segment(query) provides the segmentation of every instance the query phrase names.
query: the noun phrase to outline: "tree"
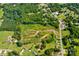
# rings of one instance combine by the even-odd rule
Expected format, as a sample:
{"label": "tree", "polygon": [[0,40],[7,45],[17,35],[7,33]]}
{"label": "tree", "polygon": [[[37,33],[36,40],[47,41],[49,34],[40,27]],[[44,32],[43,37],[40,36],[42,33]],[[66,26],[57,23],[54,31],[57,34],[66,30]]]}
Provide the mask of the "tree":
{"label": "tree", "polygon": [[55,50],[52,48],[45,50],[44,54],[45,52],[45,55],[50,56],[53,54],[51,53]]}

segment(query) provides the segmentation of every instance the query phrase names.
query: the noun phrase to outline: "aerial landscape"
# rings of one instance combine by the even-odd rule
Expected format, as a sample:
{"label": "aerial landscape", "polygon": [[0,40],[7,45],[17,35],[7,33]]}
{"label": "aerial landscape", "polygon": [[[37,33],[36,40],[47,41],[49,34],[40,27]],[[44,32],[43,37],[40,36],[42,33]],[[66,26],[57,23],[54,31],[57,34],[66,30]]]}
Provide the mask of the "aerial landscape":
{"label": "aerial landscape", "polygon": [[0,56],[79,56],[79,4],[77,3],[0,3]]}

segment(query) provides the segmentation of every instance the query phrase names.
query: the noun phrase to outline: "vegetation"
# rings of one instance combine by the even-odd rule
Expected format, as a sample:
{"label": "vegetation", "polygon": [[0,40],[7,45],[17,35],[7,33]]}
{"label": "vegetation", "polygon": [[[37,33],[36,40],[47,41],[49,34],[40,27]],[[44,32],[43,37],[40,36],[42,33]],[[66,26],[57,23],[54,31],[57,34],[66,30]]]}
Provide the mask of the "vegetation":
{"label": "vegetation", "polygon": [[18,56],[16,55],[21,56],[59,56],[63,55],[68,56],[78,56],[79,54],[79,48],[78,50],[79,46],[79,4],[75,3],[63,4],[57,3],[53,4],[55,3],[50,3],[46,4],[45,2],[45,4],[37,3],[36,4],[32,3],[28,4],[30,3],[25,4],[21,3],[18,4],[14,3],[9,4],[10,3],[6,4],[0,4],[0,55],[6,56],[4,55],[11,56]]}

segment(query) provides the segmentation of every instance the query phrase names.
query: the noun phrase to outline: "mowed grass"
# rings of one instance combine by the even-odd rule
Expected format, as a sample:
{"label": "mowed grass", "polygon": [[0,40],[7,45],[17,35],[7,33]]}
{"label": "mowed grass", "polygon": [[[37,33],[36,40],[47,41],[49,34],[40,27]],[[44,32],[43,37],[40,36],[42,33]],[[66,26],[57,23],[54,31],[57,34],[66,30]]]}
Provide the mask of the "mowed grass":
{"label": "mowed grass", "polygon": [[20,25],[22,32],[35,30],[47,30],[50,29],[48,30],[52,29],[56,29],[54,27],[50,26],[45,26],[38,24],[31,24],[33,25],[29,24],[27,25]]}
{"label": "mowed grass", "polygon": [[3,48],[8,48],[9,46],[6,42],[7,39],[9,38],[7,37],[13,35],[13,32],[11,31],[0,31],[0,49]]}
{"label": "mowed grass", "polygon": [[18,52],[20,49],[20,48],[15,45],[17,44],[11,44],[8,42],[5,41],[8,39],[8,36],[11,36],[15,33],[12,31],[0,31],[0,49],[9,49],[14,50]]}
{"label": "mowed grass", "polygon": [[0,49],[4,49],[3,48],[5,49],[9,47],[8,41],[7,43],[6,41],[8,38],[8,36],[12,36],[13,34],[13,32],[11,31],[0,31]]}
{"label": "mowed grass", "polygon": [[0,31],[0,42],[4,40],[8,39],[8,36],[12,36],[14,32],[12,31]]}

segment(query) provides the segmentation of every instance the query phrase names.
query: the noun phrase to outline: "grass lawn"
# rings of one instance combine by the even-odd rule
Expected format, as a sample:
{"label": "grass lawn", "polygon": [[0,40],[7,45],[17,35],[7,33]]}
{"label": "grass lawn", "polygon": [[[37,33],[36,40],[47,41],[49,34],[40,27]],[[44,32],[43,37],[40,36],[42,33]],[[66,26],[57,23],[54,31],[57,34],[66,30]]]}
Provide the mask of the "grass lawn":
{"label": "grass lawn", "polygon": [[8,46],[10,45],[5,42],[8,38],[8,36],[14,35],[13,34],[13,32],[11,31],[0,31],[0,49],[5,48],[3,49],[10,47]]}
{"label": "grass lawn", "polygon": [[12,31],[0,31],[0,42],[4,40],[8,39],[8,36],[12,36],[14,32]]}
{"label": "grass lawn", "polygon": [[6,48],[17,51],[17,52],[21,49],[14,44],[11,44],[5,41],[8,39],[8,36],[11,36],[15,33],[12,31],[0,31],[0,49],[8,49]]}

